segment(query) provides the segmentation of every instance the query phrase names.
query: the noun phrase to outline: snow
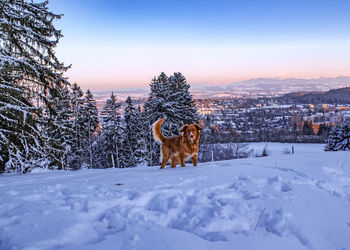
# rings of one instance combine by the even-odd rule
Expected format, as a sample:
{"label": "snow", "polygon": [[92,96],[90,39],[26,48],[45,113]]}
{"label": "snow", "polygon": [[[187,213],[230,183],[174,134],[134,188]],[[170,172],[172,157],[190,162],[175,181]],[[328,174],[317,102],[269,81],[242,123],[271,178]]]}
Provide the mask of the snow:
{"label": "snow", "polygon": [[286,148],[291,149],[291,144],[267,143],[250,144],[259,153],[266,145],[271,153],[268,157],[253,158],[207,163],[201,163],[198,168],[187,163],[185,168],[179,167],[160,170],[159,166],[122,169],[85,169],[77,171],[57,171],[43,172],[39,171],[25,175],[5,175],[0,177],[0,249],[51,249],[55,248],[68,249],[318,249],[350,249],[350,152],[324,152],[322,144],[294,144],[295,154],[286,154]]}

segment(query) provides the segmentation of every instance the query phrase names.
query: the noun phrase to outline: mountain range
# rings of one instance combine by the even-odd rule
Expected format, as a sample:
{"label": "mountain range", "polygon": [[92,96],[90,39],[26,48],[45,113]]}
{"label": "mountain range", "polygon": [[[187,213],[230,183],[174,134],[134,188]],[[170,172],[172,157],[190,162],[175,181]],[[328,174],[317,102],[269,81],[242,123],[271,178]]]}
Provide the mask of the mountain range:
{"label": "mountain range", "polygon": [[265,97],[280,96],[289,93],[304,91],[306,92],[315,91],[327,91],[331,89],[338,88],[350,87],[350,77],[340,76],[342,77],[330,78],[320,78],[306,79],[290,78],[286,79],[272,78],[259,78],[228,84],[224,84],[212,86],[193,86],[191,89],[192,94],[197,98],[234,97],[245,97],[249,98],[260,97]]}
{"label": "mountain range", "polygon": [[[215,85],[205,84],[191,84],[190,90],[195,99],[204,98],[228,98],[241,97],[246,98],[269,97],[274,97],[296,92],[324,92],[332,89],[350,87],[350,77],[344,76],[340,76],[335,78],[327,77],[307,79],[291,78],[286,79],[272,78],[259,78],[227,84],[219,84]],[[113,91],[119,100],[125,100],[129,95],[134,99],[143,99],[147,97],[149,92],[149,87],[139,88],[118,89]],[[100,91],[95,93],[96,99],[102,101],[106,99],[112,91]]]}

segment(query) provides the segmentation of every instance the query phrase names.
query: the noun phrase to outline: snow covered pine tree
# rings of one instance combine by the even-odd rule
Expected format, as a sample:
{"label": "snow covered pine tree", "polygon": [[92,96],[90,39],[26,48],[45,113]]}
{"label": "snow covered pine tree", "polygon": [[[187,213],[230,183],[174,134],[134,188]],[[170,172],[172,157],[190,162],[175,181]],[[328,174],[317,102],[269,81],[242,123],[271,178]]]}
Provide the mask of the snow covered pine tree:
{"label": "snow covered pine tree", "polygon": [[118,102],[114,94],[112,93],[109,99],[107,99],[104,107],[101,114],[103,120],[102,127],[102,135],[99,141],[99,147],[103,149],[99,151],[103,154],[99,157],[101,160],[100,167],[108,168],[109,167],[122,167],[121,160],[121,146],[123,129],[121,123],[121,117],[120,110],[121,106]]}
{"label": "snow covered pine tree", "polygon": [[72,141],[72,145],[69,156],[68,162],[71,169],[79,169],[83,163],[82,150],[82,136],[81,132],[83,121],[83,115],[82,115],[84,99],[83,97],[83,93],[80,87],[75,82],[72,86],[70,94],[71,102],[72,122],[73,136]]}
{"label": "snow covered pine tree", "polygon": [[62,36],[61,31],[56,29],[53,24],[56,19],[60,19],[62,15],[56,15],[47,9],[48,2],[38,3],[19,0],[0,0],[0,7],[0,112],[0,172],[13,170],[22,172],[26,172],[36,165],[45,158],[44,145],[45,141],[42,136],[41,127],[39,123],[42,113],[39,107],[46,104],[46,96],[57,86],[69,84],[62,75],[69,67],[64,66],[55,55],[54,49]]}
{"label": "snow covered pine tree", "polygon": [[350,124],[348,123],[343,123],[343,124],[337,127],[331,129],[325,148],[325,151],[337,151],[341,150],[345,151],[346,150],[350,150]]}
{"label": "snow covered pine tree", "polygon": [[133,167],[137,165],[137,164],[141,162],[142,152],[142,145],[143,147],[142,138],[142,122],[140,118],[140,113],[135,108],[132,101],[129,95],[125,101],[126,105],[124,112],[124,121],[125,119],[124,125],[123,142],[121,147],[122,155],[121,163],[123,167]]}
{"label": "snow covered pine tree", "polygon": [[81,111],[81,119],[80,117],[81,124],[79,124],[80,128],[81,138],[81,144],[83,161],[83,165],[92,168],[93,166],[93,143],[95,140],[95,132],[99,124],[98,110],[97,109],[96,102],[90,90],[87,90]]}
{"label": "snow covered pine tree", "polygon": [[52,91],[48,97],[47,100],[49,108],[44,109],[46,114],[43,118],[45,125],[43,128],[43,134],[46,142],[45,145],[45,151],[49,160],[47,164],[50,168],[65,169],[70,167],[70,163],[69,158],[73,144],[74,133],[73,126],[74,125],[73,114],[71,106],[71,100],[70,91],[68,87],[56,88],[58,91]]}

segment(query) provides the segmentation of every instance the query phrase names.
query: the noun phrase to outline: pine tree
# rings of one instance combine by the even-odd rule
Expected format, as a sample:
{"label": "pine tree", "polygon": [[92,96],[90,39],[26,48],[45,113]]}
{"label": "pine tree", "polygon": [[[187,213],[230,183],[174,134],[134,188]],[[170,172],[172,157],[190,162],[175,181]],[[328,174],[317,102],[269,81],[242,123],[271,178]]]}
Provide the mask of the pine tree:
{"label": "pine tree", "polygon": [[94,164],[93,167],[96,168],[107,168],[107,163],[106,159],[107,155],[105,151],[104,144],[105,143],[102,134],[99,134],[97,137],[96,141],[94,142],[92,146],[93,148],[93,160]]}
{"label": "pine tree", "polygon": [[120,110],[121,106],[118,102],[114,94],[112,93],[109,99],[107,99],[104,107],[102,113],[103,122],[102,127],[102,140],[99,142],[103,144],[101,145],[104,155],[100,158],[103,158],[103,164],[105,168],[110,167],[124,167],[121,163],[121,146],[123,130],[121,123],[121,117]]}
{"label": "pine tree", "polygon": [[98,112],[95,100],[90,90],[87,90],[86,94],[85,94],[83,106],[81,111],[81,115],[80,119],[82,123],[80,124],[81,142],[82,153],[85,165],[89,167],[93,167],[93,145],[95,138],[94,134],[99,124]]}
{"label": "pine tree", "polygon": [[327,151],[337,151],[337,149],[336,147],[340,139],[338,136],[338,127],[334,127],[330,130],[329,134],[324,150]]}
{"label": "pine tree", "polygon": [[312,121],[306,121],[303,123],[303,127],[302,132],[304,135],[312,135],[316,134],[314,132],[313,124]]}
{"label": "pine tree", "polygon": [[15,0],[2,0],[0,4],[0,78],[0,145],[1,149],[0,162],[0,171],[12,169],[23,172],[40,163],[44,154],[43,140],[40,130],[40,122],[42,114],[40,106],[47,104],[47,95],[58,85],[65,85],[69,84],[62,75],[68,68],[61,64],[53,51],[62,36],[60,31],[54,27],[53,22],[62,17],[49,11],[47,7],[48,2],[38,3]]}
{"label": "pine tree", "polygon": [[152,131],[152,124],[160,118],[165,118],[165,122],[163,126],[163,132],[165,136],[171,136],[179,134],[179,130],[183,125],[198,122],[198,115],[196,111],[194,101],[189,91],[190,86],[186,81],[185,77],[180,73],[174,73],[174,76],[167,77],[163,71],[157,78],[153,78],[150,85],[151,91],[144,107],[145,117],[145,121],[148,126],[148,133],[146,141],[146,146],[148,153],[147,161],[150,166],[159,162],[159,145],[154,142]]}
{"label": "pine tree", "polygon": [[341,127],[340,132],[340,136],[342,139],[341,141],[340,150],[350,150],[350,124],[348,123],[344,123]]}
{"label": "pine tree", "polygon": [[31,169],[32,159],[38,159],[42,158],[43,148],[43,144],[38,125],[38,117],[41,117],[41,109],[34,107],[30,101],[30,95],[29,90],[19,84],[19,76],[13,74],[12,70],[5,67],[0,67],[0,174],[6,170],[13,170],[24,173]]}
{"label": "pine tree", "polygon": [[72,86],[70,95],[71,97],[71,102],[72,124],[73,134],[71,150],[69,158],[69,167],[73,169],[78,169],[82,166],[83,162],[82,138],[83,136],[82,132],[83,128],[83,113],[82,115],[84,99],[83,97],[83,93],[80,87],[75,82]]}
{"label": "pine tree", "polygon": [[326,125],[325,123],[321,123],[319,129],[317,133],[317,135],[325,139],[328,138],[329,133],[331,129],[331,127]]}
{"label": "pine tree", "polygon": [[148,127],[146,125],[144,121],[145,121],[142,110],[140,104],[135,111],[134,115],[135,125],[136,130],[135,133],[137,141],[136,143],[137,145],[137,149],[135,154],[137,161],[137,163],[141,163],[145,162],[146,154],[147,154],[146,147],[146,143],[147,131]]}
{"label": "pine tree", "polygon": [[195,123],[193,122],[198,122],[199,118],[195,105],[195,102],[192,96],[189,91],[190,86],[187,82],[186,78],[179,72],[178,72],[169,78],[171,93],[172,91],[171,98],[175,101],[178,106],[177,109],[182,110],[178,112],[180,112],[182,116],[181,115],[181,119],[183,119],[183,123],[188,124]]}
{"label": "pine tree", "polygon": [[140,110],[136,110],[129,95],[126,100],[126,106],[124,112],[124,118],[125,122],[124,131],[124,136],[122,146],[122,165],[125,167],[133,167],[140,163],[142,159],[142,149],[143,145],[142,140],[142,124]]}
{"label": "pine tree", "polygon": [[143,135],[145,139],[145,147],[147,164],[150,166],[158,163],[160,156],[159,146],[158,145],[153,138],[152,128],[152,124],[160,118],[162,117],[162,110],[161,103],[166,101],[161,95],[162,91],[161,85],[164,84],[164,78],[166,78],[165,74],[162,71],[161,76],[163,78],[163,82],[158,78],[154,77],[150,84],[150,91],[148,99],[144,105],[143,118],[146,128],[144,131]]}
{"label": "pine tree", "polygon": [[49,161],[50,159],[49,166],[51,168],[56,167],[59,169],[64,169],[69,167],[69,155],[71,151],[73,144],[74,133],[73,126],[73,115],[72,111],[71,106],[70,90],[66,87],[62,88],[59,88],[49,96],[48,100],[50,103],[50,108],[44,118],[45,124],[43,127],[43,131],[45,135],[45,152]]}
{"label": "pine tree", "polygon": [[335,127],[331,129],[325,148],[325,151],[337,151],[341,150],[345,151],[346,150],[350,150],[350,125],[349,123],[345,123],[340,126]]}

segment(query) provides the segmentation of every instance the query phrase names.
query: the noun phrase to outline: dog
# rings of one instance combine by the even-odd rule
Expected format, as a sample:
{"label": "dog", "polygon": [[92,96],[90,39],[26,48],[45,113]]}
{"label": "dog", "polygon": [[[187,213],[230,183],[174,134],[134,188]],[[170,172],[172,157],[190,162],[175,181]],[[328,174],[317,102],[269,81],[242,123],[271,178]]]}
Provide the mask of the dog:
{"label": "dog", "polygon": [[161,125],[163,124],[164,118],[162,118],[154,123],[153,128],[153,136],[156,141],[161,145],[161,165],[160,169],[163,169],[170,159],[171,161],[171,167],[175,168],[179,162],[182,167],[185,167],[185,160],[191,158],[192,160],[193,166],[197,166],[198,158],[198,154],[200,134],[202,127],[197,124],[193,124],[189,125],[187,124],[182,127],[180,131],[183,134],[176,136],[170,137],[166,137],[162,134],[161,129]]}

